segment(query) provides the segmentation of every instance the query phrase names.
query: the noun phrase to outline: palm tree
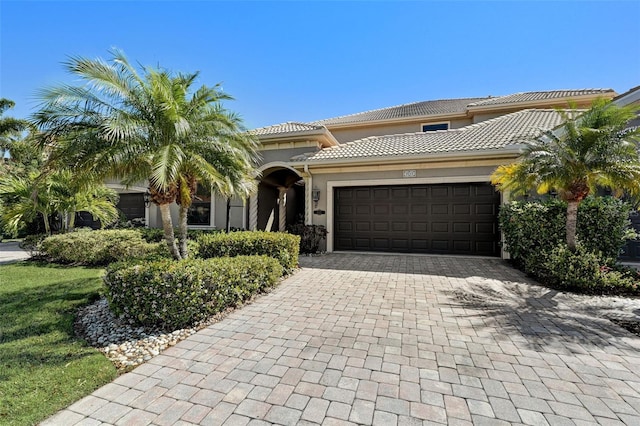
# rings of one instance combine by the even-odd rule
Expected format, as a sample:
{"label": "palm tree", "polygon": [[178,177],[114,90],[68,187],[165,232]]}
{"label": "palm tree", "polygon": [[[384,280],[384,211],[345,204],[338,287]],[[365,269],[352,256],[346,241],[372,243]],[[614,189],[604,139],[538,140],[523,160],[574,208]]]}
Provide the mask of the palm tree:
{"label": "palm tree", "polygon": [[14,102],[5,98],[0,98],[0,160],[2,160],[15,138],[19,136],[21,132],[27,130],[28,126],[28,122],[25,120],[18,119],[11,117],[1,117],[5,111],[15,106]]}
{"label": "palm tree", "polygon": [[627,128],[628,121],[636,117],[637,106],[620,107],[606,100],[600,99],[595,101],[587,111],[558,111],[565,123],[558,129],[545,132],[535,140],[525,143],[524,150],[518,162],[498,167],[492,176],[492,182],[501,191],[509,190],[516,195],[524,194],[533,189],[542,194],[556,190],[561,199],[567,201],[566,238],[567,246],[574,250],[576,246],[576,227],[578,206],[583,199],[598,188],[610,189],[619,196],[625,193],[631,196],[640,196],[640,159],[638,151],[640,140],[640,128]]}
{"label": "palm tree", "polygon": [[[241,182],[253,171],[257,156],[258,141],[245,130],[239,117],[222,107],[222,101],[232,99],[217,85],[212,88],[203,86],[192,92],[192,87],[199,74],[174,74],[166,70],[143,67],[141,74],[130,64],[122,52],[113,50],[111,61],[73,57],[66,64],[67,69],[85,82],[84,86],[63,85],[43,90],[40,95],[43,102],[32,121],[43,131],[42,143],[53,144],[52,164],[63,163],[77,170],[91,170],[104,176],[120,177],[126,185],[147,180],[152,202],[159,206],[166,241],[170,251],[177,260],[186,257],[186,216],[198,183],[218,188],[237,190],[243,195]],[[176,243],[169,206],[176,201],[180,207],[179,248]]]}

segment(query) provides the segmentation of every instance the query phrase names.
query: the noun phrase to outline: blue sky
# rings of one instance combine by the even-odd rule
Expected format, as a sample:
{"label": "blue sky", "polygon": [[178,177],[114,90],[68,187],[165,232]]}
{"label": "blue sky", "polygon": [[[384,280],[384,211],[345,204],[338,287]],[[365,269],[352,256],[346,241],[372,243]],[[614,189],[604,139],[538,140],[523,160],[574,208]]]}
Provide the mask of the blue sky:
{"label": "blue sky", "polygon": [[15,100],[17,107],[6,115],[26,118],[36,105],[35,92],[41,87],[74,80],[60,65],[68,56],[107,57],[109,47],[119,47],[135,62],[185,72],[200,71],[200,84],[213,85],[219,82],[236,100],[225,105],[242,116],[249,128],[289,121],[309,121],[421,100],[508,94],[523,91],[575,88],[612,88],[620,93],[640,84],[640,1],[568,1],[380,2],[326,2],[108,1],[23,1],[1,0],[0,5],[0,96]]}

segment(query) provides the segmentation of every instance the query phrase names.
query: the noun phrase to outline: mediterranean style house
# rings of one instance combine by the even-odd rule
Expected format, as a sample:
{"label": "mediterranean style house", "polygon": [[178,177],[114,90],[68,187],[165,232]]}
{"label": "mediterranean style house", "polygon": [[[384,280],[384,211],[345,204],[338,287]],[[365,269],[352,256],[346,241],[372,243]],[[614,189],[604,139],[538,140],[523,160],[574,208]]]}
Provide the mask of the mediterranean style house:
{"label": "mediterranean style house", "polygon": [[[617,95],[612,89],[582,89],[516,93],[506,96],[422,101],[306,123],[288,122],[251,130],[260,139],[262,157],[257,178],[258,192],[247,200],[231,200],[230,204],[201,187],[189,216],[189,225],[194,228],[224,228],[228,213],[232,228],[283,231],[294,222],[326,226],[328,232],[325,250],[330,251],[392,252],[502,256],[497,218],[499,205],[507,201],[508,195],[495,191],[488,178],[498,165],[510,163],[518,157],[523,142],[559,125],[561,120],[556,108],[586,108],[598,97],[613,99]],[[144,218],[149,227],[160,227],[158,208],[144,203],[144,187],[123,189],[112,183],[121,193],[120,208],[129,219]]]}

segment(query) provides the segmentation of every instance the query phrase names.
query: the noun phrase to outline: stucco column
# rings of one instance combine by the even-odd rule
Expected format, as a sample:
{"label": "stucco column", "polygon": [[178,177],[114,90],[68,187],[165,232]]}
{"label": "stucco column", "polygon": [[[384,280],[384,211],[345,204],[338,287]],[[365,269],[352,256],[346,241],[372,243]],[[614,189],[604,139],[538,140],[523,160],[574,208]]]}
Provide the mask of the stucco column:
{"label": "stucco column", "polygon": [[252,194],[249,199],[249,229],[253,231],[257,230],[258,210],[258,198],[257,194]]}
{"label": "stucco column", "polygon": [[279,187],[279,196],[278,200],[279,210],[279,226],[278,230],[281,232],[286,232],[286,196],[287,188]]}
{"label": "stucco column", "polygon": [[312,187],[313,182],[312,181],[312,176],[303,177],[305,185],[304,187],[305,191],[305,224],[308,225],[312,225],[313,215]]}

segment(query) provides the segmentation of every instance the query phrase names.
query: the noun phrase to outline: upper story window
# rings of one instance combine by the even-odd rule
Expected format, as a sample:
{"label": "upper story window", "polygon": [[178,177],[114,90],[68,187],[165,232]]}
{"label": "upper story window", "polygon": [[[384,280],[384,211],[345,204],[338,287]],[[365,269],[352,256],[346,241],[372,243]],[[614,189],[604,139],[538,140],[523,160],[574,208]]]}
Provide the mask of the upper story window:
{"label": "upper story window", "polygon": [[210,188],[206,185],[198,184],[194,198],[193,196],[192,204],[188,210],[187,219],[187,225],[211,226],[211,193]]}
{"label": "upper story window", "polygon": [[448,130],[449,128],[449,122],[444,122],[440,123],[436,123],[424,124],[422,126],[422,131],[425,132],[441,130]]}

